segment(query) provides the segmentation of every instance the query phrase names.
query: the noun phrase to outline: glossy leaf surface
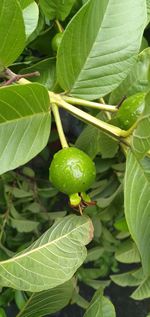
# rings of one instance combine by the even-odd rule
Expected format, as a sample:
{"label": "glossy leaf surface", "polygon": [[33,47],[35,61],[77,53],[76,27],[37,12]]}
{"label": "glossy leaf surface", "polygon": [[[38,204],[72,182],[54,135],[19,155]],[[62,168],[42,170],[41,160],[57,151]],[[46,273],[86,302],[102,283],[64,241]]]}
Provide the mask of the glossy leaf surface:
{"label": "glossy leaf surface", "polygon": [[0,54],[0,71],[5,67],[9,66],[20,54],[23,51],[25,43],[25,31],[24,22],[20,5],[19,5],[18,1],[14,0],[12,0],[8,2],[8,0],[0,0]]}
{"label": "glossy leaf surface", "polygon": [[132,68],[128,75],[122,83],[111,93],[110,98],[110,103],[112,104],[116,104],[120,102],[124,95],[125,96],[130,96],[140,92],[145,92],[149,90],[150,88],[149,76],[150,62],[150,48],[147,48],[139,54],[137,60],[135,64]]}
{"label": "glossy leaf surface", "polygon": [[64,20],[66,18],[70,11],[72,7],[75,2],[75,0],[50,0],[52,1],[46,0],[40,0],[40,4],[43,11],[47,17],[51,20],[56,19],[60,20]]}
{"label": "glossy leaf surface", "polygon": [[64,90],[69,91],[71,95],[91,100],[107,94],[118,86],[127,75],[135,60],[135,56],[139,50],[147,16],[146,11],[146,4],[145,0],[133,1],[129,0],[125,1],[115,0],[91,0],[86,3],[72,20],[66,29],[58,51],[58,61],[57,65],[58,79],[60,84]]}

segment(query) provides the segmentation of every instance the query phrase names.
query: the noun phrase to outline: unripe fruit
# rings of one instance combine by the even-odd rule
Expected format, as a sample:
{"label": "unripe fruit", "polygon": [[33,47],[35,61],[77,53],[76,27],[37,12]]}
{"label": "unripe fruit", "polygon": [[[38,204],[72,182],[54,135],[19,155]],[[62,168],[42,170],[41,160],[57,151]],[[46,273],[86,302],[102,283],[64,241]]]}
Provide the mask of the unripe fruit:
{"label": "unripe fruit", "polygon": [[58,49],[60,45],[62,39],[63,33],[59,32],[61,33],[57,33],[53,38],[51,43],[53,51],[56,52],[57,52]]}
{"label": "unripe fruit", "polygon": [[95,179],[96,173],[95,165],[89,156],[82,151],[76,148],[70,147],[61,150],[55,154],[50,166],[50,180],[55,187],[61,192],[66,194],[70,196],[72,194],[84,192],[90,188],[93,183]]}
{"label": "unripe fruit", "polygon": [[123,102],[117,113],[113,119],[112,119],[111,123],[121,128],[122,129],[127,130],[133,126],[135,122],[136,122],[143,111],[144,109],[144,105],[145,93],[141,92],[131,96],[126,99]]}

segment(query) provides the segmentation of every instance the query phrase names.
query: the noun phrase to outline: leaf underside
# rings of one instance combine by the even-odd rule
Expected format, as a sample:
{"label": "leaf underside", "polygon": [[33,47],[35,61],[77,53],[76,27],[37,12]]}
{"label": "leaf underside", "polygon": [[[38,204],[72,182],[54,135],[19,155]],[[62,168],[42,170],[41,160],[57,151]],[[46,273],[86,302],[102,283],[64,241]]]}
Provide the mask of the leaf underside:
{"label": "leaf underside", "polygon": [[90,219],[84,216],[80,217],[80,216],[71,215],[59,220],[36,241],[28,248],[14,257],[6,261],[0,262],[0,285],[33,292],[38,292],[52,288],[64,283],[71,278],[80,265],[81,265],[86,257],[87,253],[85,246],[92,238],[92,234],[93,228]]}

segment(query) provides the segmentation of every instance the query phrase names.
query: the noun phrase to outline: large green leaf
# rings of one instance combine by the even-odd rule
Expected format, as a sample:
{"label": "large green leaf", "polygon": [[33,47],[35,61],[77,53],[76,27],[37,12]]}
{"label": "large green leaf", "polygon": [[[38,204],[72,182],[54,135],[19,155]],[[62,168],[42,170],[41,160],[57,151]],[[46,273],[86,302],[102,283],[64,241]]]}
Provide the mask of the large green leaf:
{"label": "large green leaf", "polygon": [[84,317],[95,317],[93,316],[102,317],[116,317],[116,315],[115,310],[113,305],[109,299],[103,296],[103,293],[101,289],[99,289],[94,295],[91,302],[84,315]]}
{"label": "large green leaf", "polygon": [[93,227],[90,219],[84,216],[80,217],[80,216],[71,215],[59,220],[35,242],[28,248],[14,257],[6,261],[0,262],[0,285],[33,292],[37,292],[55,287],[65,282],[70,279],[78,268],[83,262],[86,257],[87,253],[85,246],[93,238]]}
{"label": "large green leaf", "polygon": [[121,100],[123,96],[130,96],[139,92],[144,92],[149,90],[150,88],[150,83],[149,79],[150,73],[150,48],[148,48],[141,52],[138,56],[138,58],[136,63],[132,68],[130,72],[123,82],[111,93],[110,98],[110,104],[117,104]]}
{"label": "large green leaf", "polygon": [[54,19],[63,20],[66,18],[70,11],[72,7],[75,2],[75,0],[50,0],[52,1],[46,0],[40,0],[40,5],[44,13],[50,20]]}
{"label": "large green leaf", "polygon": [[118,86],[122,80],[126,77],[135,60],[135,56],[138,52],[140,47],[143,30],[146,22],[146,4],[145,0],[129,0],[125,1],[115,0],[91,0],[86,3],[72,20],[67,27],[58,51],[58,61],[57,65],[58,77],[59,82],[63,89],[70,92],[71,95],[91,100],[107,94]]}
{"label": "large green leaf", "polygon": [[37,3],[33,0],[28,0],[24,1],[20,0],[20,3],[23,9],[23,15],[25,27],[26,38],[28,39],[28,38],[35,30],[38,24],[39,14],[39,9]]}
{"label": "large green leaf", "polygon": [[49,97],[46,88],[39,84],[32,83],[34,84],[21,85],[23,86],[16,85],[9,87],[5,87],[0,89],[0,174],[24,164],[30,160],[40,152],[46,145],[49,137],[50,129]]}
{"label": "large green leaf", "polygon": [[140,253],[144,271],[145,275],[150,275],[150,247],[149,249],[150,241],[150,224],[149,220],[150,216],[150,182],[147,176],[143,167],[132,152],[129,151],[127,158],[127,163],[125,177],[125,213],[128,226],[130,232],[138,248]]}
{"label": "large green leaf", "polygon": [[21,311],[17,316],[18,317],[40,317],[45,316],[45,315],[54,313],[60,310],[68,304],[72,296],[74,287],[73,282],[74,281],[70,280],[65,283],[49,290],[44,291],[37,293],[33,293]]}
{"label": "large green leaf", "polygon": [[148,93],[145,99],[145,107],[143,113],[138,122],[137,128],[134,130],[133,134],[132,145],[135,153],[138,158],[143,158],[146,153],[150,150],[150,130],[149,132],[150,126],[150,93]]}
{"label": "large green leaf", "polygon": [[23,18],[21,9],[17,0],[12,0],[8,2],[8,0],[0,0],[0,72],[4,67],[8,66],[19,56],[23,49],[25,44],[25,31]]}

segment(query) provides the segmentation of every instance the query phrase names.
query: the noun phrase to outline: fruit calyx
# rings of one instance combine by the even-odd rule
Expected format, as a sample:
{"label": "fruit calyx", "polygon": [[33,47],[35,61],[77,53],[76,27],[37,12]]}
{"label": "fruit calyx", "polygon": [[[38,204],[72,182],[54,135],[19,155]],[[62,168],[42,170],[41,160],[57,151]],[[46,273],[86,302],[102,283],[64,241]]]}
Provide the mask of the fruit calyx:
{"label": "fruit calyx", "polygon": [[76,193],[69,196],[69,198],[70,206],[77,211],[79,211],[82,216],[83,213],[83,211],[87,206],[94,205],[97,203],[95,201],[91,201],[91,199],[88,194],[87,194],[84,192],[80,193]]}

